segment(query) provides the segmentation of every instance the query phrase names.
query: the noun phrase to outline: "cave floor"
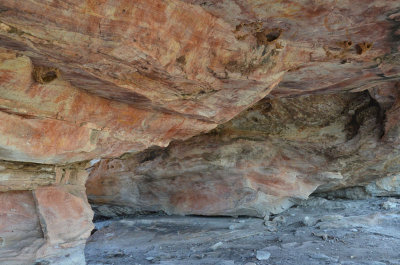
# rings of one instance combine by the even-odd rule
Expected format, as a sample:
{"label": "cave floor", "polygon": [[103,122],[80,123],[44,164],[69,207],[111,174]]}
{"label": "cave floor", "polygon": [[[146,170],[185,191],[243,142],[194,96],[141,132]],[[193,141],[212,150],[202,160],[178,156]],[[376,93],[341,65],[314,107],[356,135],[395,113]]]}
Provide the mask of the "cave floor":
{"label": "cave floor", "polygon": [[361,200],[328,200],[320,198],[313,198],[276,216],[271,216],[270,220],[276,218],[265,225],[262,219],[245,217],[233,218],[224,217],[170,216],[143,216],[98,222],[96,224],[97,231],[89,238],[85,250],[86,260],[89,265],[106,264],[120,265],[125,264],[218,264],[222,265],[241,264],[294,264],[368,264],[373,265],[400,264],[400,200],[392,198],[377,198]]}

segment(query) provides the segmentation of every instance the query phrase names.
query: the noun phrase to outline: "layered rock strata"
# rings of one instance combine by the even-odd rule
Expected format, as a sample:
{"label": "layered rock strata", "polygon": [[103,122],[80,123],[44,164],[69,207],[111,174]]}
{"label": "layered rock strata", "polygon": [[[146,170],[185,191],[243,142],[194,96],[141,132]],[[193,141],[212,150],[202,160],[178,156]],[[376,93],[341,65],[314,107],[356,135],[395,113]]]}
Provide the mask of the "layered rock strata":
{"label": "layered rock strata", "polygon": [[[198,133],[214,128],[214,123],[170,114],[139,109],[124,103],[108,100],[78,89],[68,82],[54,69],[35,66],[30,58],[12,50],[0,49],[0,115],[1,119],[0,128],[0,159],[15,161],[25,161],[52,164],[64,164],[70,162],[83,161],[94,158],[119,156],[127,151],[136,152],[153,145],[166,146],[171,139],[183,139]],[[51,75],[51,80],[46,79]],[[42,83],[42,79],[48,80]]]}
{"label": "layered rock strata", "polygon": [[[0,190],[1,194],[0,239],[0,263],[17,264],[43,259],[60,265],[62,252],[67,264],[84,263],[80,248],[90,229],[91,213],[84,194],[84,161],[104,159],[92,169],[88,187],[91,199],[104,215],[162,210],[169,213],[227,215],[247,214],[259,216],[280,211],[292,204],[292,198],[306,198],[312,191],[323,192],[354,186],[360,187],[380,177],[393,178],[398,171],[399,123],[398,81],[400,77],[400,7],[397,0],[380,1],[366,0],[345,1],[161,0],[58,1],[46,0],[0,0]],[[375,194],[392,194],[397,190],[387,186],[393,182],[383,180],[368,189]],[[304,95],[295,99],[278,98]],[[220,125],[213,133],[204,134]],[[352,94],[342,92],[364,92]]]}
{"label": "layered rock strata", "polygon": [[19,265],[44,264],[54,264],[77,265],[85,264],[85,258],[83,252],[86,240],[93,228],[93,213],[87,201],[84,185],[87,175],[85,168],[85,163],[67,165],[58,167],[41,164],[9,162],[0,161],[0,264]]}
{"label": "layered rock strata", "polygon": [[153,148],[134,155],[127,155],[117,159],[102,160],[92,168],[87,185],[89,198],[97,207],[98,212],[103,215],[130,214],[142,211],[164,211],[171,214],[224,215],[246,215],[263,216],[269,213],[278,213],[292,205],[295,199],[305,199],[313,192],[324,192],[352,186],[364,186],[376,179],[398,173],[400,169],[400,158],[398,110],[399,98],[393,99],[383,107],[367,92],[326,95],[304,96],[287,99],[264,99],[232,120],[209,133],[194,137],[188,140],[173,142],[166,148]]}
{"label": "layered rock strata", "polygon": [[380,1],[364,0],[338,2],[301,0],[281,2],[277,1],[184,0],[110,1],[54,1],[38,0],[23,2],[16,0],[2,0],[0,4],[0,38],[2,46],[15,50],[29,57],[35,65],[56,69],[74,86],[106,98],[124,102],[139,108],[157,111],[220,123],[224,122],[265,96],[279,83],[272,94],[281,96],[297,94],[318,93],[346,90],[360,90],[370,88],[380,83],[399,78],[399,32],[400,8],[397,0]]}

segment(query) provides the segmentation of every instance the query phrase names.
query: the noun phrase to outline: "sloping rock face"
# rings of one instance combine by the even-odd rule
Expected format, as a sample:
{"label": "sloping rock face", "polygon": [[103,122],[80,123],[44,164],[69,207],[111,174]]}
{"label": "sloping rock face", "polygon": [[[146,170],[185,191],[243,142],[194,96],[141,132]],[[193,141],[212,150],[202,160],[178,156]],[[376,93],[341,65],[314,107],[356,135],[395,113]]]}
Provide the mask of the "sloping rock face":
{"label": "sloping rock face", "polygon": [[123,103],[111,101],[88,93],[71,86],[68,82],[54,76],[51,82],[40,82],[39,78],[46,78],[46,75],[57,74],[54,69],[34,66],[29,57],[4,49],[0,51],[0,114],[2,122],[0,124],[0,158],[5,160],[38,162],[42,163],[59,164],[86,160],[101,157],[119,156],[127,151],[136,152],[152,145],[166,146],[172,138],[184,138],[215,127],[212,123],[159,112],[152,112],[135,108]]}
{"label": "sloping rock face", "polygon": [[282,64],[286,72],[283,79],[271,94],[278,96],[285,96],[315,93],[331,93],[335,91],[351,90],[358,91],[374,87],[380,82],[399,78],[399,36],[400,6],[396,0],[392,0],[381,2],[372,0],[338,1],[330,0],[326,1],[312,0],[280,1],[234,0],[183,0],[185,2],[200,6],[215,16],[219,17],[234,28],[235,37],[242,41],[248,41],[255,36],[258,44],[275,44],[284,55]]}
{"label": "sloping rock face", "polygon": [[311,1],[264,2],[252,1],[129,1],[28,1],[0,1],[0,34],[2,70],[1,85],[1,116],[5,122],[1,124],[0,159],[46,163],[66,163],[102,157],[116,157],[126,152],[138,152],[152,145],[165,146],[173,139],[184,139],[208,130],[230,119],[271,92],[277,96],[370,89],[388,81],[399,79],[399,31],[400,9],[396,0],[388,1],[327,2]]}
{"label": "sloping rock face", "polygon": [[[91,178],[87,186],[96,205],[115,205],[115,207],[101,206],[103,214],[127,213],[163,210],[170,213],[221,214],[233,215],[246,214],[261,216],[269,212],[278,212],[292,204],[290,198],[305,198],[313,191],[321,192],[364,184],[379,177],[396,175],[398,160],[400,103],[396,99],[400,74],[400,7],[397,0],[380,1],[366,0],[345,1],[161,0],[68,0],[64,1],[42,0],[0,0],[0,199],[0,263],[30,264],[44,259],[55,264],[84,264],[80,249],[91,228],[91,213],[85,193],[87,161],[103,159],[91,169]],[[389,192],[397,192],[384,184],[376,184]],[[295,99],[278,99],[301,95]]]}
{"label": "sloping rock face", "polygon": [[[64,78],[75,86],[110,99],[114,99],[147,109],[153,109],[218,122],[232,118],[235,114],[263,97],[280,79],[285,71],[280,67],[275,67],[276,62],[283,61],[282,54],[275,52],[275,47],[263,46],[257,49],[255,38],[250,41],[240,41],[236,39],[230,25],[198,6],[185,3],[181,1],[75,1],[34,1],[27,3],[13,0],[0,2],[2,28],[1,39],[4,46],[22,52],[30,57],[35,64],[55,67],[63,73]],[[250,62],[259,67],[249,67]]]}
{"label": "sloping rock face", "polygon": [[399,107],[399,99],[391,102],[391,106],[386,112],[368,92],[327,95],[304,96],[288,99],[264,99],[237,117],[207,134],[194,137],[186,141],[174,142],[167,148],[153,148],[138,154],[117,159],[103,160],[92,169],[87,185],[89,199],[100,207],[96,209],[102,214],[106,215],[134,213],[138,211],[163,211],[173,214],[223,215],[247,215],[264,216],[269,213],[278,213],[292,205],[295,199],[305,199],[313,192],[323,192],[351,186],[363,186],[375,179],[396,174],[400,169],[399,123],[393,124],[392,120]]}
{"label": "sloping rock face", "polygon": [[27,2],[4,0],[0,2],[0,39],[3,47],[10,48],[30,57],[34,64],[58,69],[72,85],[106,98],[122,101],[141,108],[177,114],[220,123],[232,118],[239,112],[264,97],[282,80],[279,86],[273,93],[277,95],[286,95],[345,90],[357,90],[375,86],[381,81],[399,78],[398,49],[400,10],[397,0],[381,2],[370,0],[347,1],[339,3],[335,1],[310,1],[306,0],[262,2],[250,0],[243,1],[217,0],[199,1],[195,0],[141,1],[84,1],[70,0],[61,2],[41,0]]}

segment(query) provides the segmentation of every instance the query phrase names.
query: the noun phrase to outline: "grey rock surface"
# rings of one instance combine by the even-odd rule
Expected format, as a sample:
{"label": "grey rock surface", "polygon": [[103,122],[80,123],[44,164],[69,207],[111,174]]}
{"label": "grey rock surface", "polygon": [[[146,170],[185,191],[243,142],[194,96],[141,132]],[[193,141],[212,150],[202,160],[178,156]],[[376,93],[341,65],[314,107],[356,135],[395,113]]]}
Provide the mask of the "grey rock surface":
{"label": "grey rock surface", "polygon": [[[286,221],[284,225],[276,226],[276,232],[269,231],[262,219],[245,217],[234,218],[222,217],[144,216],[119,220],[109,220],[96,226],[101,228],[88,239],[85,252],[88,265],[109,264],[119,265],[134,264],[214,265],[219,264],[250,265],[315,265],[327,264],[378,265],[400,265],[400,253],[396,250],[400,249],[400,208],[383,209],[380,205],[394,199],[374,198],[363,200],[329,200],[321,198],[313,198],[299,206],[293,207],[280,214]],[[303,221],[306,216],[318,221],[314,226],[304,226]],[[262,260],[260,251],[271,253],[268,260]]]}

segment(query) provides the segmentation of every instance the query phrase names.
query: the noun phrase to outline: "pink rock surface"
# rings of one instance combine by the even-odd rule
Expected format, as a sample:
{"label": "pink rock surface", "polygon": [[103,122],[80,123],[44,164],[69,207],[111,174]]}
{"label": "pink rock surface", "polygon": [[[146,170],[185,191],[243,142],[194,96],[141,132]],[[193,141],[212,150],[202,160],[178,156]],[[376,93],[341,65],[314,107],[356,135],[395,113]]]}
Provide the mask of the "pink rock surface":
{"label": "pink rock surface", "polygon": [[136,106],[195,117],[220,123],[233,117],[239,112],[262,98],[284,78],[272,94],[279,96],[316,92],[323,93],[341,90],[354,90],[365,89],[387,80],[398,78],[398,4],[396,0],[390,0],[383,3],[371,0],[314,2],[304,0],[263,2],[249,0],[243,1],[217,0],[199,1],[195,0],[141,1],[80,1],[72,0],[61,2],[39,0],[28,2],[12,1],[0,1],[2,26],[1,37],[3,46],[17,50],[31,58],[35,64],[55,67],[75,86],[108,98],[126,102]]}
{"label": "pink rock surface", "polygon": [[174,0],[164,1],[77,1],[57,2],[43,1],[23,2],[13,1],[0,1],[2,26],[1,39],[4,46],[18,50],[30,56],[35,64],[56,66],[73,85],[105,97],[129,103],[136,106],[187,115],[218,122],[226,120],[266,95],[270,89],[280,80],[284,70],[272,66],[281,55],[272,51],[273,46],[255,50],[256,38],[244,42],[236,39],[231,26],[197,6]]}
{"label": "pink rock surface", "polygon": [[32,264],[36,258],[36,253],[38,250],[45,242],[37,213],[33,195],[31,191],[11,191],[9,192],[0,192],[0,264],[20,265],[23,264]]}
{"label": "pink rock surface", "polygon": [[138,211],[163,211],[174,214],[225,215],[248,215],[263,216],[269,212],[278,213],[290,206],[299,199],[306,199],[313,192],[325,192],[347,187],[364,186],[375,179],[399,172],[400,150],[396,144],[399,138],[398,121],[391,119],[397,111],[397,100],[387,112],[387,119],[383,120],[382,107],[366,92],[331,95],[305,96],[289,99],[264,99],[229,122],[222,125],[210,133],[197,136],[185,141],[172,142],[168,148],[150,149],[138,154],[119,158],[103,160],[93,167],[86,185],[89,198],[100,214],[107,215],[134,213]]}
{"label": "pink rock surface", "polygon": [[[26,174],[31,171],[33,186],[34,191],[16,191],[0,192],[0,264],[15,265],[30,265],[36,262],[50,262],[50,264],[75,265],[85,264],[84,249],[85,243],[93,227],[92,221],[93,217],[93,212],[87,201],[84,185],[87,175],[80,164],[70,165],[55,168],[45,165],[22,163],[13,163],[9,162],[2,165],[7,165],[8,171],[12,171],[14,176],[21,174],[20,170]],[[38,169],[43,170],[47,175],[54,176],[53,183],[58,186],[45,186],[48,181]],[[21,184],[15,185],[11,182],[6,185],[11,185],[10,189],[22,189]],[[29,182],[29,179],[19,179],[23,182]],[[40,174],[40,178],[36,178],[35,173]],[[7,175],[0,172],[0,177]]]}
{"label": "pink rock surface", "polygon": [[93,213],[88,203],[84,192],[77,194],[80,191],[75,191],[75,194],[68,193],[66,190],[60,187],[53,187],[40,187],[34,191],[35,197],[38,204],[38,210],[40,218],[43,224],[43,230],[46,231],[46,238],[49,244],[61,244],[66,242],[83,243],[90,234],[91,231],[94,227],[92,223]]}
{"label": "pink rock surface", "polygon": [[397,1],[393,0],[383,2],[371,1],[341,2],[277,1],[261,3],[257,1],[194,0],[144,1],[78,1],[72,0],[61,2],[38,0],[27,2],[13,1],[0,1],[0,38],[2,46],[13,51],[2,51],[0,114],[4,122],[0,128],[0,155],[3,159],[52,163],[72,162],[101,157],[115,157],[127,152],[137,152],[153,145],[166,146],[171,140],[184,139],[208,130],[230,119],[271,92],[275,96],[289,96],[301,94],[370,90],[387,82],[399,79],[399,18]]}
{"label": "pink rock surface", "polygon": [[[55,257],[61,252],[76,251],[68,261],[52,260],[55,264],[82,263],[82,243],[90,231],[92,214],[84,193],[85,173],[80,169],[64,167],[69,163],[104,158],[91,169],[91,177],[87,185],[91,199],[102,214],[128,213],[163,210],[170,213],[186,214],[229,215],[245,214],[262,216],[269,212],[278,212],[292,204],[292,199],[304,199],[314,191],[321,192],[363,184],[399,171],[400,117],[398,96],[400,73],[400,17],[398,0],[311,1],[307,0],[272,1],[244,0],[70,0],[62,1],[40,0],[0,0],[0,160],[0,179],[0,200],[17,199],[1,206],[0,221],[7,220],[18,228],[21,238],[26,225],[32,232],[15,244],[16,254],[26,242],[27,252],[19,255],[23,260]],[[35,234],[38,228],[38,219],[44,234]],[[25,205],[37,205],[31,213]],[[9,227],[2,225],[0,230],[9,233]],[[11,248],[0,250],[10,255]],[[45,242],[39,251],[37,242]]]}
{"label": "pink rock surface", "polygon": [[128,151],[136,152],[153,145],[166,146],[171,139],[187,138],[202,131],[206,131],[215,127],[213,123],[165,113],[138,109],[124,103],[108,100],[83,91],[71,86],[68,82],[58,79],[46,84],[41,84],[32,79],[32,74],[35,70],[29,58],[25,56],[19,56],[14,52],[3,50],[0,54],[0,120],[0,158],[15,161],[28,161],[46,163],[62,163],[86,160],[101,157],[118,156]]}
{"label": "pink rock surface", "polygon": [[388,80],[399,78],[399,58],[400,44],[398,40],[400,35],[399,26],[400,17],[397,0],[391,0],[383,2],[371,0],[339,1],[318,1],[300,0],[278,1],[236,0],[182,0],[185,2],[200,6],[212,14],[234,27],[238,36],[245,41],[251,39],[253,31],[258,31],[257,26],[267,30],[278,29],[280,33],[276,42],[281,43],[283,55],[282,67],[287,71],[279,84],[271,93],[277,96],[287,96],[300,94],[321,93],[331,93],[335,91],[350,90],[354,91],[370,88]]}

